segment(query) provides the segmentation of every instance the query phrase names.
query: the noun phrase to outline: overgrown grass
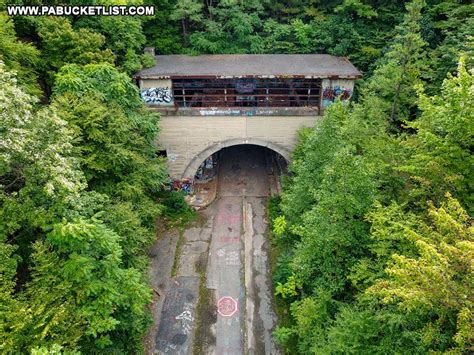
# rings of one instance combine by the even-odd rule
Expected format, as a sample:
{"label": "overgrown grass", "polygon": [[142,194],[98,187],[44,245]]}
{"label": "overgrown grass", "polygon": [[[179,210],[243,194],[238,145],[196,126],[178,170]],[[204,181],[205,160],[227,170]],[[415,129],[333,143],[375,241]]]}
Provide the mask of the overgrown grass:
{"label": "overgrown grass", "polygon": [[175,254],[174,255],[174,259],[171,271],[171,276],[172,278],[176,277],[178,267],[182,249],[184,242],[184,229],[180,229],[179,232],[178,240],[176,246]]}
{"label": "overgrown grass", "polygon": [[159,201],[164,207],[163,214],[169,227],[177,227],[183,229],[190,223],[196,219],[197,215],[196,211],[188,206],[184,199],[185,193],[181,191],[162,191],[159,196]]}
{"label": "overgrown grass", "polygon": [[206,272],[207,256],[199,259],[198,263],[196,265],[196,269],[200,276],[199,298],[196,313],[196,320],[195,318],[196,329],[195,338],[193,346],[193,354],[202,354],[206,352],[206,346],[208,346],[215,343],[215,338],[210,329],[210,325],[217,321],[217,313],[215,305],[215,302],[212,291],[206,287],[206,278],[205,276]]}
{"label": "overgrown grass", "polygon": [[171,277],[175,277],[176,275],[182,248],[184,243],[184,231],[191,223],[197,220],[198,215],[195,210],[188,206],[184,199],[185,195],[184,192],[178,191],[162,191],[159,197],[159,201],[164,207],[163,212],[163,216],[165,219],[165,224],[167,229],[176,229],[178,232],[178,239],[171,273]]}

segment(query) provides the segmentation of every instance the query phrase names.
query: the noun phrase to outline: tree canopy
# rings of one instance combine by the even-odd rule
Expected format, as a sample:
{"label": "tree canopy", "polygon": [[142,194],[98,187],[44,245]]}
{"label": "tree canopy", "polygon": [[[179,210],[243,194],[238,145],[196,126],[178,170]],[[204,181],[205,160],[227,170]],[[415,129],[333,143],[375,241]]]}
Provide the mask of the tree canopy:
{"label": "tree canopy", "polygon": [[[1,353],[142,353],[142,338],[151,323],[147,307],[152,297],[146,274],[148,263],[147,249],[156,236],[155,225],[166,209],[156,200],[167,181],[164,161],[158,156],[155,141],[160,125],[159,116],[144,108],[131,75],[155,60],[142,52],[145,46],[155,47],[156,54],[325,53],[349,58],[363,72],[351,104],[337,102],[329,107],[315,128],[302,130],[284,183],[282,196],[270,205],[272,245],[275,255],[273,274],[276,301],[282,317],[275,335],[285,353],[318,354],[348,353],[371,354],[473,353],[473,284],[472,169],[474,98],[474,6],[470,1],[430,0],[405,2],[389,0],[247,0],[149,0],[93,1],[94,4],[155,5],[156,14],[149,17],[104,16],[100,17],[7,17],[5,5],[26,2],[7,0],[0,3],[0,331]],[[52,5],[60,2],[37,0],[34,5]],[[69,4],[88,5],[86,1],[76,0]]]}
{"label": "tree canopy", "polygon": [[[155,222],[162,209],[156,198],[166,180],[164,163],[156,154],[155,138],[158,132],[158,116],[143,109],[137,89],[128,74],[141,66],[127,67],[127,53],[116,43],[107,49],[105,33],[98,32],[94,26],[80,27],[66,18],[52,18],[18,19],[18,33],[33,28],[36,33],[37,43],[28,43],[17,38],[13,21],[1,13],[2,22],[0,64],[0,216],[1,284],[0,319],[1,353],[63,351],[88,353],[99,352],[131,353],[140,351],[142,337],[150,325],[150,317],[146,307],[152,298],[146,275],[148,260],[146,252],[155,236]],[[141,41],[133,45],[121,44],[138,56],[144,39],[140,28]]]}
{"label": "tree canopy", "polygon": [[324,120],[313,129],[303,133],[290,167],[292,175],[286,181],[279,207],[274,214],[274,243],[280,255],[275,273],[276,293],[292,313],[291,321],[277,329],[275,334],[288,352],[324,354],[341,353],[468,353],[473,350],[472,334],[473,300],[471,291],[474,280],[472,267],[474,244],[472,222],[469,214],[472,209],[472,154],[474,74],[461,57],[456,74],[447,78],[436,95],[428,95],[424,89],[425,42],[420,37],[421,1],[408,3],[405,20],[398,28],[390,49],[378,63],[371,77],[366,80],[359,94],[359,101],[349,106],[340,102],[327,109]]}

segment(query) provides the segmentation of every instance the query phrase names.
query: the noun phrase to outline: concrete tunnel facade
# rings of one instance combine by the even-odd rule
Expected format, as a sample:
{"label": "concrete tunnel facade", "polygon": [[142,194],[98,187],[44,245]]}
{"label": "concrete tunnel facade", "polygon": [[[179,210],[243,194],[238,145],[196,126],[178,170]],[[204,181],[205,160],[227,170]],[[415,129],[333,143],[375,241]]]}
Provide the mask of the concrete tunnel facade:
{"label": "concrete tunnel facade", "polygon": [[338,99],[344,101],[349,100],[352,94],[355,80],[361,76],[357,69],[345,58],[323,55],[208,55],[202,56],[163,55],[155,57],[156,67],[143,70],[134,77],[139,86],[142,99],[148,108],[161,113],[160,130],[157,144],[166,151],[168,172],[172,179],[192,178],[203,161],[209,156],[223,148],[243,144],[250,144],[269,148],[290,161],[292,152],[297,142],[298,132],[301,128],[314,126],[321,118],[325,108]]}
{"label": "concrete tunnel facade", "polygon": [[254,117],[250,118],[244,117],[208,117],[204,120],[198,120],[194,117],[165,117],[161,118],[161,130],[158,140],[160,145],[167,150],[168,166],[168,171],[171,177],[180,179],[185,178],[192,178],[199,166],[207,157],[225,147],[243,144],[251,144],[266,147],[282,155],[286,160],[290,161],[292,151],[297,141],[297,132],[300,128],[313,126],[319,117],[302,116],[276,117]]}

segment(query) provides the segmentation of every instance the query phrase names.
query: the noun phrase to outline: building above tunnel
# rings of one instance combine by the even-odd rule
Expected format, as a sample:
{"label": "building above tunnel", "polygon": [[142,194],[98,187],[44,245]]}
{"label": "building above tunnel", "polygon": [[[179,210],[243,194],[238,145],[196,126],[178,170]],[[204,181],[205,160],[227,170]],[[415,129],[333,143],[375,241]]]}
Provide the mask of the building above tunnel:
{"label": "building above tunnel", "polygon": [[353,93],[355,80],[361,77],[360,72],[345,58],[326,55],[281,55],[206,55],[200,56],[166,55],[155,56],[156,66],[138,72],[134,77],[140,89],[141,98],[148,108],[161,113],[160,131],[157,141],[161,155],[167,157],[168,173],[172,179],[193,179],[200,166],[213,154],[217,154],[223,148],[238,145],[256,145],[268,148],[288,160],[298,140],[298,131],[305,127],[313,127],[321,120],[325,108],[338,100],[348,102]]}
{"label": "building above tunnel", "polygon": [[197,56],[175,55],[163,55],[155,56],[156,63],[154,67],[142,70],[137,76],[141,79],[157,79],[185,77],[220,78],[269,78],[274,77],[297,78],[312,78],[355,79],[361,77],[360,73],[347,58],[321,54],[265,54],[263,55],[205,55]]}
{"label": "building above tunnel", "polygon": [[224,116],[229,115],[320,115],[322,110],[337,99],[347,100],[351,97],[355,80],[362,76],[347,58],[339,57],[323,54],[269,54],[267,55],[207,55],[197,56],[175,55],[163,55],[155,56],[156,66],[141,71],[135,75],[143,101],[146,105],[167,115],[197,115],[201,116],[214,115]]}

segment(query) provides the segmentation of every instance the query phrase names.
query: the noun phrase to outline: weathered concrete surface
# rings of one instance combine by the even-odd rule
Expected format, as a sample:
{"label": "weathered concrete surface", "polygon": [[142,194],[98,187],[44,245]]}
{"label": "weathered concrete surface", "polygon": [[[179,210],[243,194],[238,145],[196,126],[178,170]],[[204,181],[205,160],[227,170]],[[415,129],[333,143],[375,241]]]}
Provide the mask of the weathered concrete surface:
{"label": "weathered concrete surface", "polygon": [[163,354],[192,354],[196,322],[196,309],[199,298],[199,290],[201,279],[201,274],[204,270],[207,261],[213,216],[207,216],[205,223],[199,226],[193,225],[184,232],[181,250],[177,258],[177,269],[175,278],[170,278],[177,242],[177,235],[173,239],[172,250],[166,248],[165,242],[158,243],[156,247],[162,246],[164,249],[157,249],[156,252],[167,266],[161,268],[157,265],[153,265],[154,274],[152,278],[154,284],[164,284],[162,296],[164,300],[161,307],[154,309],[158,320],[158,328],[154,330],[156,337],[153,348],[149,349],[146,353]]}
{"label": "weathered concrete surface", "polygon": [[192,350],[195,315],[196,304],[199,287],[199,278],[195,277],[177,277],[167,293],[161,313],[161,320],[157,335],[155,353],[162,354],[190,354]]}
{"label": "weathered concrete surface", "polygon": [[250,333],[256,338],[255,342],[249,344],[248,348],[250,353],[261,354],[277,354],[278,352],[271,334],[273,329],[276,324],[276,315],[272,306],[273,294],[269,270],[268,249],[268,241],[266,237],[267,225],[265,210],[266,206],[266,201],[257,197],[246,197],[244,203],[246,214],[245,218],[248,222],[243,225],[248,226],[244,233],[249,236],[245,240],[249,245],[246,249],[246,259],[250,260],[248,264],[248,277],[246,267],[247,299],[248,304],[255,304],[247,311],[247,317],[249,320],[247,327],[251,329]]}
{"label": "weathered concrete surface", "polygon": [[156,334],[161,321],[161,315],[164,299],[169,287],[169,278],[172,269],[178,237],[176,230],[165,231],[163,225],[158,228],[159,239],[157,239],[150,251],[149,255],[151,262],[149,275],[150,283],[154,290],[153,294],[154,298],[151,308],[154,321],[154,325],[150,329],[144,340],[145,353],[150,354],[154,352],[156,341]]}
{"label": "weathered concrete surface", "polygon": [[[252,146],[243,146],[224,149],[221,155],[217,197],[216,201],[200,213],[206,222],[189,228],[184,232],[180,254],[177,259],[176,277],[168,281],[164,303],[159,316],[159,328],[157,332],[154,354],[191,354],[194,348],[196,354],[279,354],[270,334],[276,324],[276,316],[272,306],[273,299],[269,272],[267,244],[267,222],[265,218],[265,206],[270,193],[269,180],[270,170],[267,165],[263,148]],[[206,315],[200,313],[198,309],[212,310]],[[197,326],[200,339],[196,338]],[[163,276],[154,276],[160,280]]]}
{"label": "weathered concrete surface", "polygon": [[241,252],[242,248],[241,235],[241,222],[242,214],[240,201],[240,197],[228,197],[220,198],[217,202],[215,220],[212,232],[212,237],[207,278],[207,287],[214,290],[217,302],[225,297],[231,297],[236,303],[236,312],[230,316],[224,316],[219,312],[217,316],[216,333],[216,346],[215,350],[217,354],[240,354],[244,344],[243,323],[243,305],[245,305],[245,291],[241,279],[242,260]]}
{"label": "weathered concrete surface", "polygon": [[215,329],[216,345],[207,349],[207,353],[224,354],[277,354],[278,352],[270,335],[276,323],[276,316],[272,306],[272,294],[269,278],[269,271],[265,239],[267,224],[265,217],[266,202],[270,189],[263,148],[245,146],[225,149],[221,154],[218,199],[211,207],[215,216],[212,232],[207,278],[207,287],[215,290],[218,310],[220,298],[231,297],[238,302],[238,310],[230,316],[218,313]]}
{"label": "weathered concrete surface", "polygon": [[208,116],[204,117],[184,116],[163,116],[160,121],[160,133],[157,142],[166,150],[168,158],[168,173],[174,178],[192,177],[201,163],[210,155],[219,150],[226,147],[241,144],[254,144],[270,148],[288,159],[297,141],[297,132],[301,127],[313,127],[322,116]]}

